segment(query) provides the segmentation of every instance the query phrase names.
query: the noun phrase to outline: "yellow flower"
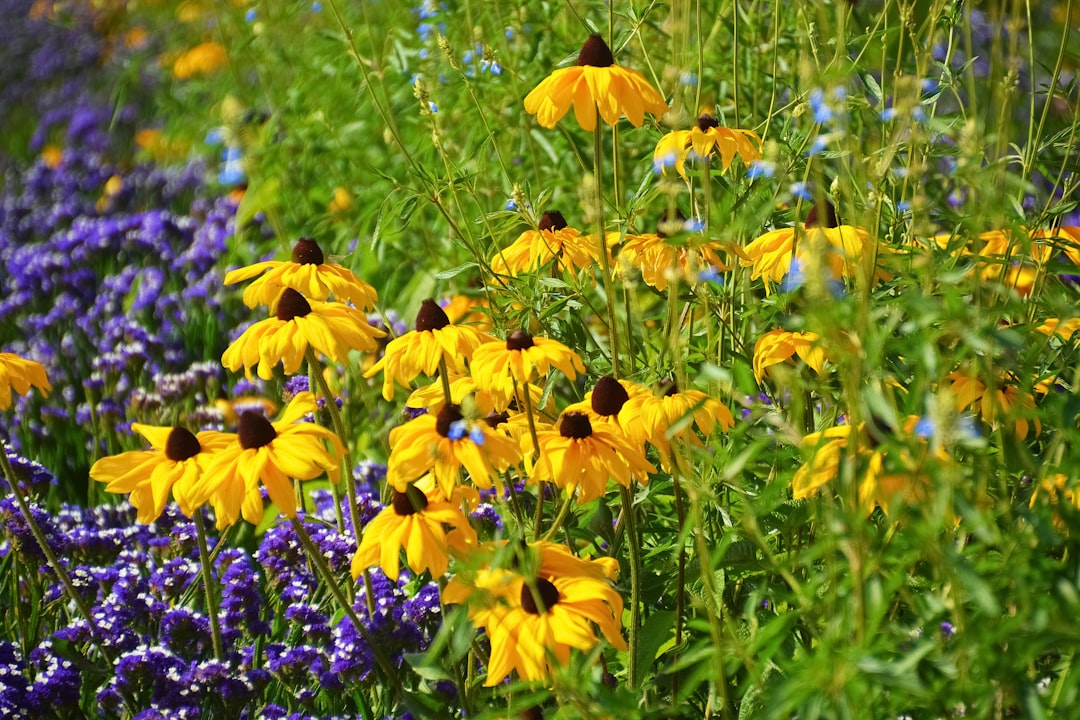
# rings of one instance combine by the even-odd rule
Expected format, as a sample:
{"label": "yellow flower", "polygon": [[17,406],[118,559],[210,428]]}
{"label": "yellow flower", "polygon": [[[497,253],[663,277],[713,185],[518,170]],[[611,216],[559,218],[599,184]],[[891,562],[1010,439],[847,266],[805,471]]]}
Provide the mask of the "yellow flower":
{"label": "yellow flower", "polygon": [[310,238],[301,238],[294,246],[290,262],[266,261],[228,272],[223,283],[229,285],[263,275],[244,290],[243,299],[247,306],[265,305],[273,308],[286,288],[290,288],[311,299],[325,301],[331,294],[337,302],[350,302],[358,309],[365,310],[374,307],[377,301],[377,293],[370,285],[356,277],[350,270],[339,265],[325,262],[324,254],[316,241]]}
{"label": "yellow flower", "polygon": [[553,261],[558,272],[568,269],[572,272],[592,266],[600,260],[596,242],[589,236],[584,236],[576,229],[569,227],[563,215],[557,211],[548,211],[542,215],[536,230],[526,230],[511,245],[497,253],[491,260],[492,270],[498,274],[515,276],[523,272],[531,272],[541,269]]}
{"label": "yellow flower", "polygon": [[226,49],[221,45],[212,41],[203,43],[184,52],[174,61],[172,69],[174,76],[179,79],[187,79],[196,75],[213,73],[225,66],[228,60]]}
{"label": "yellow flower", "polygon": [[435,478],[445,497],[452,497],[462,467],[466,469],[473,483],[482,488],[489,488],[494,484],[502,492],[502,484],[499,474],[520,461],[521,453],[517,444],[508,437],[492,430],[487,423],[465,419],[458,405],[446,405],[435,415],[423,415],[393,429],[389,437],[391,452],[387,465],[387,483],[402,493],[416,479],[433,469]]}
{"label": "yellow flower", "polygon": [[[746,258],[739,260],[743,266],[752,266],[751,281],[762,277],[767,295],[772,293],[773,283],[779,283],[789,273],[794,257],[804,262],[813,261],[828,267],[834,280],[853,276],[859,259],[867,252],[876,252],[877,244],[863,228],[846,225],[835,227],[812,227],[808,219],[807,225],[796,228],[783,228],[768,232],[752,241],[745,249]],[[875,274],[875,279],[889,276],[880,270]]]}
{"label": "yellow flower", "polygon": [[[662,218],[655,233],[627,234],[619,251],[618,258],[641,271],[643,281],[648,285],[662,292],[668,286],[673,268],[691,285],[697,284],[700,271],[712,268],[719,272],[725,272],[731,269],[720,257],[718,253],[724,247],[714,241],[673,243],[663,229],[669,223]],[[683,225],[681,220],[676,224]]]}
{"label": "yellow flower", "polygon": [[528,113],[535,114],[540,125],[552,129],[573,104],[576,118],[584,130],[591,131],[595,129],[597,110],[608,125],[615,125],[624,113],[635,128],[642,126],[645,111],[660,116],[669,110],[662,96],[639,72],[615,64],[612,52],[598,34],[593,34],[585,43],[577,58],[577,65],[555,70],[525,97],[524,106]]}
{"label": "yellow flower", "polygon": [[1076,493],[1075,482],[1071,488],[1067,475],[1063,473],[1057,473],[1052,476],[1045,477],[1033,491],[1029,503],[1029,508],[1035,508],[1038,503],[1042,502],[1050,505],[1053,509],[1052,519],[1055,526],[1062,534],[1068,534],[1068,524],[1057,508],[1063,504],[1070,506],[1075,510],[1080,510],[1080,493]]}
{"label": "yellow flower", "polygon": [[1035,412],[1035,399],[1031,393],[1023,392],[1006,376],[1002,375],[992,393],[980,379],[961,370],[956,370],[947,377],[951,383],[951,390],[957,401],[957,409],[962,411],[972,407],[977,409],[982,419],[987,423],[994,424],[1001,414],[1013,419],[1015,433],[1020,440],[1026,439],[1029,429],[1028,417],[1033,417],[1036,435],[1041,434],[1041,422]]}
{"label": "yellow flower", "polygon": [[1080,318],[1073,318],[1063,321],[1058,318],[1049,318],[1035,330],[1046,335],[1057,335],[1063,339],[1068,340],[1074,336],[1077,331],[1080,331]]}
{"label": "yellow flower", "polygon": [[673,379],[662,384],[665,393],[659,396],[649,393],[638,394],[628,400],[620,413],[620,420],[632,437],[649,442],[660,452],[663,467],[671,467],[670,438],[682,438],[697,446],[701,443],[691,430],[695,423],[704,435],[711,435],[718,422],[722,432],[727,433],[734,425],[734,418],[726,405],[698,390],[680,391]]}
{"label": "yellow flower", "polygon": [[[465,376],[451,380],[450,385],[451,402],[466,407],[470,404],[475,407],[477,416],[503,412],[513,407],[524,407],[522,390],[519,386],[517,394],[505,394],[501,392],[479,390],[473,377]],[[426,408],[429,413],[436,413],[446,404],[441,382],[434,382],[414,391],[405,403],[407,408]],[[543,388],[531,383],[528,386],[532,406],[537,412],[554,414],[555,402],[553,397],[549,396],[544,407],[540,409],[540,402],[543,396]]]}
{"label": "yellow flower", "polygon": [[603,495],[609,478],[628,488],[634,478],[647,483],[649,473],[657,472],[655,468],[647,461],[640,447],[636,447],[625,435],[605,423],[593,426],[587,414],[579,412],[564,412],[559,422],[558,430],[537,431],[539,454],[530,473],[530,482],[551,481],[571,494],[580,487],[578,502],[584,504]]}
{"label": "yellow flower", "polygon": [[[258,524],[262,519],[264,508],[258,485],[265,486],[271,500],[285,517],[292,518],[296,515],[296,497],[291,479],[308,480],[327,475],[332,482],[337,482],[339,473],[338,460],[345,453],[341,442],[332,431],[302,419],[317,410],[316,398],[309,392],[300,392],[288,404],[277,422],[271,422],[258,412],[247,411],[240,415],[238,433],[230,436],[231,441],[225,448],[218,450],[201,477],[192,485],[187,501],[194,507],[210,500],[216,513],[218,530],[233,524],[241,515],[251,524]],[[333,448],[334,456],[327,450],[326,442]]]}
{"label": "yellow flower", "polygon": [[469,579],[454,578],[445,589],[444,600],[449,603],[468,602],[471,620],[486,632],[492,647],[484,685],[493,687],[515,671],[523,681],[540,681],[549,678],[554,668],[569,663],[571,647],[588,652],[600,642],[592,626],[598,627],[608,643],[618,650],[627,649],[621,634],[622,600],[608,580],[616,578],[617,566],[611,559],[591,561],[573,557],[564,547],[542,542],[528,547],[513,561],[519,571],[513,572],[496,567],[483,568]]}
{"label": "yellow flower", "polygon": [[190,499],[190,490],[216,452],[232,443],[232,436],[221,432],[203,431],[195,435],[183,427],[160,427],[133,423],[131,428],[150,442],[152,450],[132,451],[100,459],[90,469],[90,478],[107,484],[105,490],[112,493],[130,493],[129,501],[138,511],[138,522],[150,524],[161,515],[171,491],[182,512],[189,518],[197,507]]}
{"label": "yellow flower", "polygon": [[825,357],[823,349],[819,346],[819,338],[817,334],[808,332],[790,332],[780,329],[775,329],[759,337],[754,349],[753,364],[755,377],[760,384],[767,368],[786,361],[796,355],[820,375],[823,371]]}
{"label": "yellow flower", "polygon": [[332,198],[328,204],[327,209],[330,214],[338,214],[347,211],[352,205],[352,198],[349,192],[344,188],[339,186],[334,188]]}
{"label": "yellow flower", "polygon": [[[408,486],[404,492],[392,491],[392,499],[385,509],[365,526],[362,541],[352,560],[351,567],[353,577],[357,578],[367,568],[378,565],[390,580],[396,580],[399,574],[400,554],[405,549],[408,567],[416,574],[429,570],[433,578],[439,578],[446,574],[449,560],[448,548],[453,547],[459,551],[476,544],[476,534],[462,510],[458,495],[448,502],[436,485],[431,484],[426,491],[415,484]],[[448,533],[444,526],[449,526],[454,529]]]}
{"label": "yellow flower", "polygon": [[44,367],[39,363],[24,359],[12,353],[0,352],[0,410],[7,410],[12,404],[12,387],[19,395],[25,395],[31,386],[35,387],[46,397],[51,389]]}
{"label": "yellow flower", "polygon": [[560,370],[571,381],[575,380],[578,372],[584,372],[585,368],[579,356],[559,341],[534,336],[519,330],[512,333],[505,341],[495,341],[481,345],[474,352],[470,366],[471,374],[478,388],[512,398],[517,387],[523,387],[539,376],[544,378],[552,366]]}
{"label": "yellow flower", "polygon": [[423,302],[417,316],[414,330],[394,339],[387,345],[383,357],[364,374],[364,378],[371,378],[380,372],[384,372],[382,395],[388,401],[393,398],[395,381],[406,387],[418,375],[434,376],[440,365],[440,361],[444,361],[449,374],[465,375],[465,360],[470,358],[478,346],[493,338],[467,325],[452,325],[446,314],[434,300],[428,299]]}
{"label": "yellow flower", "polygon": [[295,290],[286,289],[278,303],[275,315],[251,326],[226,350],[222,357],[222,364],[233,372],[243,367],[250,380],[250,368],[258,364],[258,376],[266,381],[272,379],[274,365],[281,361],[286,375],[292,375],[300,369],[309,345],[322,354],[342,363],[347,362],[349,349],[370,352],[378,348],[375,338],[384,336],[384,332],[369,325],[364,315],[355,309],[340,303],[322,303],[308,300]]}
{"label": "yellow flower", "polygon": [[744,165],[749,166],[752,161],[761,159],[760,151],[761,139],[754,131],[721,127],[715,117],[704,112],[697,120],[697,125],[691,129],[671,132],[661,138],[654,151],[654,166],[665,172],[672,164],[682,177],[686,179],[685,164],[691,151],[700,158],[707,159],[717,152],[720,156],[722,173],[727,171],[735,156],[739,156]]}

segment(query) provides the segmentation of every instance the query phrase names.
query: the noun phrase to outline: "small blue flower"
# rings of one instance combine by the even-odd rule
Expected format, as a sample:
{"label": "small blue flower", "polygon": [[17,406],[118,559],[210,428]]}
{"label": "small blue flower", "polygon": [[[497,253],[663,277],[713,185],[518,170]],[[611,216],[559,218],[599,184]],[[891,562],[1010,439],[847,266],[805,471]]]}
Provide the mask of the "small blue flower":
{"label": "small blue flower", "polygon": [[242,149],[236,146],[227,146],[222,153],[222,158],[227,162],[231,162],[239,160],[243,157],[243,153]]}
{"label": "small blue flower", "polygon": [[451,424],[448,430],[447,437],[451,440],[455,441],[463,439],[468,431],[468,423],[464,420],[457,420]]}
{"label": "small blue flower", "polygon": [[515,211],[519,208],[516,202],[512,197],[507,199],[504,209],[508,211]]}
{"label": "small blue flower", "polygon": [[426,48],[421,48],[418,52],[418,59],[426,59],[429,55],[429,50]]}
{"label": "small blue flower", "polygon": [[667,169],[674,168],[677,162],[677,156],[675,152],[670,152],[659,158],[654,159],[654,173],[658,175]]}
{"label": "small blue flower", "polygon": [[317,0],[313,0],[311,7],[312,12],[319,13],[322,9],[322,3]]}
{"label": "small blue flower", "polygon": [[439,111],[438,107],[436,103],[432,101],[429,101],[428,106],[429,106],[429,110],[433,113],[437,113]]}
{"label": "small blue flower", "polygon": [[833,118],[833,112],[824,101],[824,93],[820,88],[816,88],[810,92],[809,103],[813,113],[815,123],[824,124],[830,122]]}
{"label": "small blue flower", "polygon": [[907,201],[901,201],[897,204],[897,208],[900,212],[905,213],[911,211],[911,203]]}
{"label": "small blue flower", "polygon": [[764,160],[753,160],[747,170],[746,177],[750,179],[755,179],[761,177],[769,178],[773,177],[775,170],[775,163]]}
{"label": "small blue flower", "polygon": [[475,425],[470,432],[469,436],[473,443],[478,446],[483,446],[486,440],[486,438],[481,427]]}
{"label": "small blue flower", "polygon": [[497,76],[502,74],[502,66],[496,61],[492,61],[490,65],[490,70],[492,74]]}
{"label": "small blue flower", "polygon": [[504,35],[507,40],[512,40],[515,36],[515,31],[510,27],[506,27]]}
{"label": "small blue flower", "polygon": [[797,289],[803,285],[805,281],[805,274],[802,261],[794,256],[791,260],[788,273],[784,277],[781,283],[780,288],[781,292],[791,292]]}
{"label": "small blue flower", "polygon": [[705,223],[703,219],[698,217],[687,219],[684,223],[684,229],[688,232],[699,233],[704,231],[705,227]]}
{"label": "small blue flower", "polygon": [[825,150],[829,139],[827,135],[817,135],[814,139],[810,147],[807,151],[807,156],[815,156]]}
{"label": "small blue flower", "polygon": [[808,183],[804,181],[800,181],[789,185],[789,191],[793,196],[806,201],[811,201],[813,197]]}
{"label": "small blue flower", "polygon": [[895,107],[888,107],[884,109],[879,113],[880,119],[884,122],[890,122],[895,119],[897,115],[897,111]]}
{"label": "small blue flower", "polygon": [[929,416],[924,416],[920,418],[915,427],[915,433],[918,437],[925,438],[930,438],[936,433],[936,422]]}
{"label": "small blue flower", "polygon": [[239,162],[227,162],[218,175],[218,182],[223,185],[237,185],[243,182],[246,178],[246,174],[242,166]]}
{"label": "small blue flower", "polygon": [[710,266],[698,272],[698,280],[702,282],[711,282],[719,285],[723,285],[724,279],[716,266]]}
{"label": "small blue flower", "polygon": [[846,101],[847,96],[845,87],[841,85],[842,86],[836,86],[833,90],[833,98],[838,102],[842,103]]}
{"label": "small blue flower", "polygon": [[253,7],[247,10],[245,14],[245,21],[249,23],[253,22],[257,19],[257,14],[256,9]]}
{"label": "small blue flower", "polygon": [[216,127],[208,131],[204,140],[207,145],[214,146],[221,145],[224,141],[224,132],[222,127]]}
{"label": "small blue flower", "polygon": [[937,91],[940,87],[938,80],[934,78],[924,78],[922,82],[922,91],[927,94],[931,94]]}
{"label": "small blue flower", "polygon": [[912,117],[916,122],[921,123],[926,121],[927,117],[924,110],[921,106],[916,106],[912,111]]}

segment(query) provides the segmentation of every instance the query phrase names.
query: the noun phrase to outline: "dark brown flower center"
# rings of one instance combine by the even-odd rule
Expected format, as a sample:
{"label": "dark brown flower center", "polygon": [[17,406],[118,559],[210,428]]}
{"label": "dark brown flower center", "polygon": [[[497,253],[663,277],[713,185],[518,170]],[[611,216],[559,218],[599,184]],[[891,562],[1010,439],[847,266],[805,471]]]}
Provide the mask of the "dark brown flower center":
{"label": "dark brown flower center", "polygon": [[311,307],[309,303],[303,295],[295,290],[287,287],[282,294],[277,306],[277,318],[282,321],[290,321],[297,317],[303,317],[307,315],[311,312]]}
{"label": "dark brown flower center", "polygon": [[436,429],[439,434],[444,437],[449,437],[451,425],[463,419],[463,415],[459,405],[449,404],[443,407],[436,416]]}
{"label": "dark brown flower center", "polygon": [[717,119],[708,113],[702,113],[697,120],[697,126],[703,133],[709,129],[718,127],[719,123]]}
{"label": "dark brown flower center", "polygon": [[201,446],[196,436],[185,428],[177,426],[173,428],[168,437],[165,449],[165,454],[168,459],[177,462],[185,461],[201,452]]}
{"label": "dark brown flower center", "polygon": [[826,200],[825,205],[826,215],[824,222],[820,221],[817,203],[812,207],[804,223],[805,227],[825,227],[834,228],[839,226],[839,224],[835,209],[832,203]]}
{"label": "dark brown flower center", "polygon": [[676,234],[680,231],[684,229],[686,219],[681,210],[676,209],[673,219],[667,209],[663,212],[658,220],[656,233],[659,238],[666,238],[670,235]]}
{"label": "dark brown flower center", "polygon": [[560,435],[565,438],[582,439],[589,438],[592,434],[592,427],[587,414],[576,412],[571,412],[563,415],[560,425]]}
{"label": "dark brown flower center", "polygon": [[324,255],[319,245],[314,239],[305,237],[298,240],[293,249],[291,258],[292,262],[299,264],[305,264],[320,265],[324,263]]}
{"label": "dark brown flower center", "polygon": [[629,395],[623,386],[613,376],[606,376],[599,379],[592,391],[591,404],[593,411],[602,416],[617,416],[623,406],[629,399]]}
{"label": "dark brown flower center", "polygon": [[533,347],[534,343],[531,335],[521,330],[516,330],[506,339],[506,346],[507,350],[516,350],[521,351]]}
{"label": "dark brown flower center", "polygon": [[494,411],[485,416],[484,420],[490,428],[495,428],[504,423],[508,422],[509,416],[508,412],[504,411],[498,413]]}
{"label": "dark brown flower center", "polygon": [[532,589],[527,582],[523,584],[520,597],[522,608],[528,613],[536,615],[543,614],[560,602],[560,593],[553,583],[543,578],[537,578]]}
{"label": "dark brown flower center", "polygon": [[241,414],[238,423],[238,435],[241,446],[245,449],[257,449],[269,444],[277,437],[277,433],[270,422],[260,412],[249,410]]}
{"label": "dark brown flower center", "polygon": [[396,514],[400,516],[406,516],[421,512],[426,509],[428,502],[426,495],[420,490],[413,485],[409,485],[405,493],[395,492],[392,502],[392,506]]}
{"label": "dark brown flower center", "polygon": [[679,389],[676,380],[673,378],[666,378],[660,385],[660,387],[663,392],[663,396],[668,397],[675,395],[679,392]]}
{"label": "dark brown flower center", "polygon": [[415,326],[415,330],[419,332],[430,331],[443,328],[450,325],[450,320],[442,308],[433,299],[428,299],[423,301],[420,309],[416,317]]}
{"label": "dark brown flower center", "polygon": [[578,56],[577,61],[577,66],[609,67],[615,64],[614,58],[610,49],[599,34],[593,33],[588,39],[583,46]]}
{"label": "dark brown flower center", "polygon": [[539,231],[554,231],[564,229],[569,226],[563,215],[558,211],[549,211],[542,214],[538,226]]}

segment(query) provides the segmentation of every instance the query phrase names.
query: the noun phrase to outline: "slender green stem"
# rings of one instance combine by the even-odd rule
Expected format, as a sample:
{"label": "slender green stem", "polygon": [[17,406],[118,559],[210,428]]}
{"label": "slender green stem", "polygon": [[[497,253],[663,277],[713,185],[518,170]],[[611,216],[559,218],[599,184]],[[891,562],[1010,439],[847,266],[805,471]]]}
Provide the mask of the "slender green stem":
{"label": "slender green stem", "polygon": [[311,562],[340,607],[372,651],[376,663],[388,678],[397,697],[402,696],[402,686],[396,670],[378,642],[363,624],[339,586],[335,577],[325,558],[307,532],[301,520],[294,516],[291,520],[292,525]]}
{"label": "slender green stem", "polygon": [[111,663],[113,659],[110,652],[101,643],[101,638],[106,637],[95,621],[89,607],[77,592],[69,575],[50,546],[42,530],[34,518],[28,503],[19,486],[19,482],[7,458],[6,444],[0,439],[0,465],[27,524],[52,570],[58,577],[69,597],[88,624],[91,635],[101,652]]}
{"label": "slender green stem", "polygon": [[638,683],[638,660],[637,656],[640,622],[641,564],[641,552],[640,537],[638,533],[632,494],[629,488],[620,487],[623,509],[623,517],[625,517],[630,557],[631,589],[631,614],[629,632],[629,654],[627,668],[627,683],[630,688],[636,688]]}
{"label": "slender green stem", "polygon": [[[684,502],[677,465],[672,475],[677,523],[678,527],[678,540],[679,546],[677,563],[676,601],[674,627],[676,653],[682,644],[683,636],[683,617],[685,610],[685,580],[686,558],[685,544],[686,514]],[[679,673],[674,673],[672,677],[672,695],[673,701],[677,701],[679,690]],[[678,662],[678,655],[675,655],[674,662]]]}
{"label": "slender green stem", "polygon": [[[550,541],[551,539],[562,526],[569,514],[574,502],[574,496],[570,494],[565,497],[557,515],[553,521],[551,526],[542,538],[542,541]],[[537,527],[535,532],[539,533],[539,527]]]}
{"label": "slender green stem", "polygon": [[603,279],[608,320],[608,331],[611,349],[612,373],[616,379],[620,377],[617,316],[614,303],[615,299],[614,287],[608,254],[604,218],[604,203],[602,174],[602,130],[599,118],[599,108],[596,109],[597,120],[594,130],[594,172],[596,191],[597,242]]}
{"label": "slender green stem", "polygon": [[214,589],[214,581],[211,561],[206,538],[206,531],[201,508],[196,508],[193,515],[196,527],[196,533],[203,579],[206,606],[210,624],[214,654],[217,660],[224,661],[223,646]]}
{"label": "slender green stem", "polygon": [[[344,516],[341,505],[341,495],[338,483],[331,483],[331,489],[334,501],[335,518],[339,534],[344,534],[345,530],[344,520]],[[313,388],[321,384],[318,377],[321,372],[321,368],[317,363],[313,364],[309,361],[309,388]],[[346,438],[339,436],[343,444],[346,442]],[[309,357],[313,354],[310,347],[308,353]]]}
{"label": "slender green stem", "polygon": [[440,357],[439,364],[439,376],[444,397],[444,401],[447,406],[454,404],[453,402],[447,366],[446,364],[445,357]]}

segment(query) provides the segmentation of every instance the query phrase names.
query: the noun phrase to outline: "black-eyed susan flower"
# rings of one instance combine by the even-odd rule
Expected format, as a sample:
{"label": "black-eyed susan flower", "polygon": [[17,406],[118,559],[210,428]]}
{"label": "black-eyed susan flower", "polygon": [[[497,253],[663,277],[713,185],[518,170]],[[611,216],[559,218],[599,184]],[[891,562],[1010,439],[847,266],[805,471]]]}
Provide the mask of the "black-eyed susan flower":
{"label": "black-eyed susan flower", "polygon": [[573,104],[576,118],[585,131],[595,130],[597,110],[607,125],[615,125],[624,114],[634,127],[641,127],[646,112],[659,116],[667,112],[668,107],[662,96],[638,71],[615,64],[613,54],[599,34],[592,34],[582,48],[575,66],[555,70],[525,97],[524,106],[528,113],[535,114],[540,125],[552,129]]}
{"label": "black-eyed susan flower", "polygon": [[697,120],[696,126],[688,130],[677,130],[663,136],[657,144],[654,153],[654,166],[664,171],[672,165],[682,177],[686,179],[685,164],[691,151],[700,159],[709,159],[715,154],[719,155],[721,162],[721,172],[726,172],[737,154],[747,168],[753,160],[760,160],[761,138],[751,130],[733,129],[720,126],[716,118],[707,113],[702,113]]}
{"label": "black-eyed susan flower", "polygon": [[806,332],[792,332],[781,329],[774,329],[761,336],[755,344],[753,359],[753,366],[755,377],[759,383],[763,380],[767,368],[787,361],[796,355],[817,373],[822,374],[824,367],[825,355],[816,333]]}
{"label": "black-eyed susan flower", "polygon": [[171,493],[183,513],[190,517],[199,504],[191,501],[191,489],[204,471],[215,452],[228,446],[234,437],[222,432],[204,431],[194,434],[182,427],[163,427],[132,423],[132,429],[150,442],[152,450],[131,451],[100,459],[90,468],[90,477],[96,481],[106,483],[105,490],[112,493],[129,494],[129,501],[138,511],[138,522],[149,524],[158,518],[163,511]]}
{"label": "black-eyed susan flower", "polygon": [[32,386],[38,389],[46,397],[51,388],[45,369],[41,364],[34,361],[24,359],[12,353],[0,352],[0,410],[7,410],[12,404],[12,390],[21,395],[26,394]]}
{"label": "black-eyed susan flower", "polygon": [[377,303],[377,293],[370,285],[356,277],[352,271],[334,263],[327,263],[321,248],[315,240],[310,238],[302,238],[295,244],[289,261],[265,261],[231,271],[226,274],[224,284],[229,285],[260,276],[244,290],[243,299],[247,306],[265,305],[273,308],[285,289],[290,288],[313,300],[326,301],[331,295],[337,302],[350,302],[358,309],[367,310]]}
{"label": "black-eyed susan flower", "polygon": [[1053,512],[1052,517],[1055,527],[1064,534],[1068,534],[1068,524],[1058,508],[1065,505],[1075,512],[1080,509],[1080,494],[1076,491],[1075,482],[1070,483],[1068,476],[1063,473],[1055,473],[1054,475],[1043,478],[1033,490],[1029,503],[1029,508],[1035,508],[1041,503],[1047,504],[1051,507]]}
{"label": "black-eyed susan flower", "polygon": [[260,484],[266,488],[270,499],[284,517],[293,518],[296,514],[296,499],[290,478],[308,481],[326,474],[333,483],[337,481],[339,473],[339,459],[345,453],[341,442],[332,431],[303,419],[317,410],[315,396],[306,391],[297,394],[285,408],[277,422],[272,422],[257,411],[246,411],[240,415],[238,433],[229,436],[231,441],[227,446],[217,451],[201,476],[192,486],[187,500],[195,507],[209,500],[215,509],[218,529],[229,526],[241,516],[250,523],[258,524],[263,517],[264,505],[259,489]]}
{"label": "black-eyed susan flower", "polygon": [[596,243],[590,236],[581,234],[577,229],[570,227],[562,214],[557,211],[549,211],[542,214],[536,230],[526,230],[508,247],[497,252],[491,260],[492,270],[498,274],[515,276],[524,272],[533,272],[553,263],[556,271],[568,270],[572,272],[591,267],[600,261]]}
{"label": "black-eyed susan flower", "polygon": [[[542,387],[531,384],[517,388],[517,394],[479,389],[475,380],[469,376],[453,378],[450,382],[451,402],[460,406],[473,405],[480,416],[512,410],[524,405],[524,399],[521,394],[527,386],[530,396],[531,406],[541,413],[549,413],[554,418],[555,400],[549,395],[543,409],[540,404],[544,394]],[[406,401],[406,408],[425,408],[430,413],[436,413],[445,405],[445,395],[440,382],[435,382],[415,390]]]}
{"label": "black-eyed susan flower", "polygon": [[388,401],[393,398],[395,381],[406,387],[419,375],[434,376],[444,360],[448,374],[465,375],[465,360],[470,358],[477,347],[493,338],[469,325],[452,325],[446,314],[434,300],[428,299],[423,302],[416,318],[414,330],[394,339],[387,345],[383,357],[364,374],[364,378],[371,378],[380,372],[384,373],[382,395]]}
{"label": "black-eyed susan flower", "polygon": [[617,379],[609,375],[600,378],[581,402],[569,405],[564,409],[564,413],[577,412],[586,414],[594,428],[599,424],[607,425],[616,432],[622,434],[644,453],[645,433],[638,425],[635,432],[631,432],[624,426],[624,422],[631,426],[636,426],[636,418],[631,418],[628,413],[622,413],[631,396],[651,395],[650,391],[644,387],[625,379]]}
{"label": "black-eyed susan flower", "polygon": [[563,344],[555,340],[533,336],[521,330],[516,330],[504,341],[493,341],[480,346],[475,350],[470,365],[471,374],[479,389],[499,393],[505,397],[512,397],[516,387],[524,387],[534,379],[546,376],[552,366],[557,368],[571,381],[575,380],[578,372],[584,372],[585,368],[579,356]]}
{"label": "black-eyed susan flower", "polygon": [[530,473],[530,482],[551,481],[571,494],[579,488],[578,504],[583,504],[604,495],[609,478],[628,488],[634,478],[647,483],[649,473],[657,471],[646,459],[641,449],[622,433],[606,424],[593,425],[587,414],[579,412],[564,412],[559,421],[557,430],[537,431],[539,454]]}
{"label": "black-eyed susan flower", "polygon": [[661,384],[662,394],[643,393],[630,398],[625,405],[620,415],[623,425],[631,436],[649,442],[660,452],[662,464],[666,467],[670,466],[670,438],[682,438],[694,444],[701,444],[691,430],[694,425],[706,436],[710,435],[718,423],[722,432],[726,432],[734,426],[734,418],[726,405],[698,390],[680,390],[674,380],[670,379]]}
{"label": "black-eyed susan flower", "polygon": [[1049,336],[1056,335],[1065,340],[1071,339],[1080,329],[1080,318],[1072,318],[1065,320],[1058,318],[1050,318],[1034,329],[1036,331]]}
{"label": "black-eyed susan flower", "polygon": [[538,543],[521,549],[520,556],[514,558],[515,569],[483,568],[465,583],[456,577],[447,587],[443,598],[449,603],[468,602],[473,623],[485,630],[492,646],[484,685],[493,687],[515,671],[523,681],[539,681],[550,678],[554,669],[569,663],[572,647],[586,652],[600,643],[593,626],[598,627],[609,644],[617,650],[626,650],[626,644],[621,634],[622,599],[608,581],[616,576],[617,568],[613,562],[591,561],[573,557],[566,549],[550,543]]}
{"label": "black-eyed susan flower", "polygon": [[355,579],[367,568],[377,565],[392,580],[396,580],[399,574],[401,550],[405,550],[407,566],[416,574],[428,570],[435,579],[446,574],[451,547],[462,553],[469,546],[476,546],[476,534],[462,510],[458,492],[449,502],[434,483],[428,483],[425,490],[418,484],[409,485],[404,492],[393,490],[390,502],[385,509],[365,526],[363,538],[351,564],[352,575]]}
{"label": "black-eyed susan flower", "polygon": [[250,379],[250,369],[257,364],[259,377],[267,381],[273,377],[273,367],[280,362],[286,375],[292,375],[300,369],[309,346],[324,355],[342,363],[347,362],[349,350],[369,352],[378,349],[375,339],[386,335],[383,331],[369,325],[363,313],[342,303],[310,301],[297,291],[287,287],[283,292],[272,317],[254,324],[229,346],[222,357],[222,364],[233,372],[243,367]]}
{"label": "black-eyed susan flower", "polygon": [[423,415],[393,429],[389,437],[391,453],[387,463],[387,483],[402,493],[412,482],[432,470],[437,483],[445,497],[452,497],[462,467],[467,471],[472,482],[480,488],[490,488],[493,484],[502,492],[502,484],[499,474],[520,461],[521,452],[517,444],[508,437],[491,429],[488,424],[478,420],[465,418],[458,405],[446,405],[435,415]]}
{"label": "black-eyed susan flower", "polygon": [[1035,411],[1035,397],[1030,393],[1022,391],[1008,375],[1002,374],[994,388],[990,388],[978,377],[963,370],[956,370],[948,376],[951,391],[956,400],[958,410],[963,411],[973,407],[985,422],[993,424],[1003,417],[1012,421],[1016,435],[1021,441],[1027,438],[1030,427],[1028,418],[1032,418],[1036,434],[1041,434],[1041,422]]}
{"label": "black-eyed susan flower", "polygon": [[667,232],[673,224],[677,232],[685,226],[685,220],[670,222],[661,217],[656,233],[627,234],[619,251],[618,259],[641,271],[643,281],[648,285],[662,291],[666,289],[674,272],[692,285],[696,284],[702,271],[725,272],[732,268],[720,258],[719,254],[724,248],[720,243],[696,238],[679,241],[672,240]]}

